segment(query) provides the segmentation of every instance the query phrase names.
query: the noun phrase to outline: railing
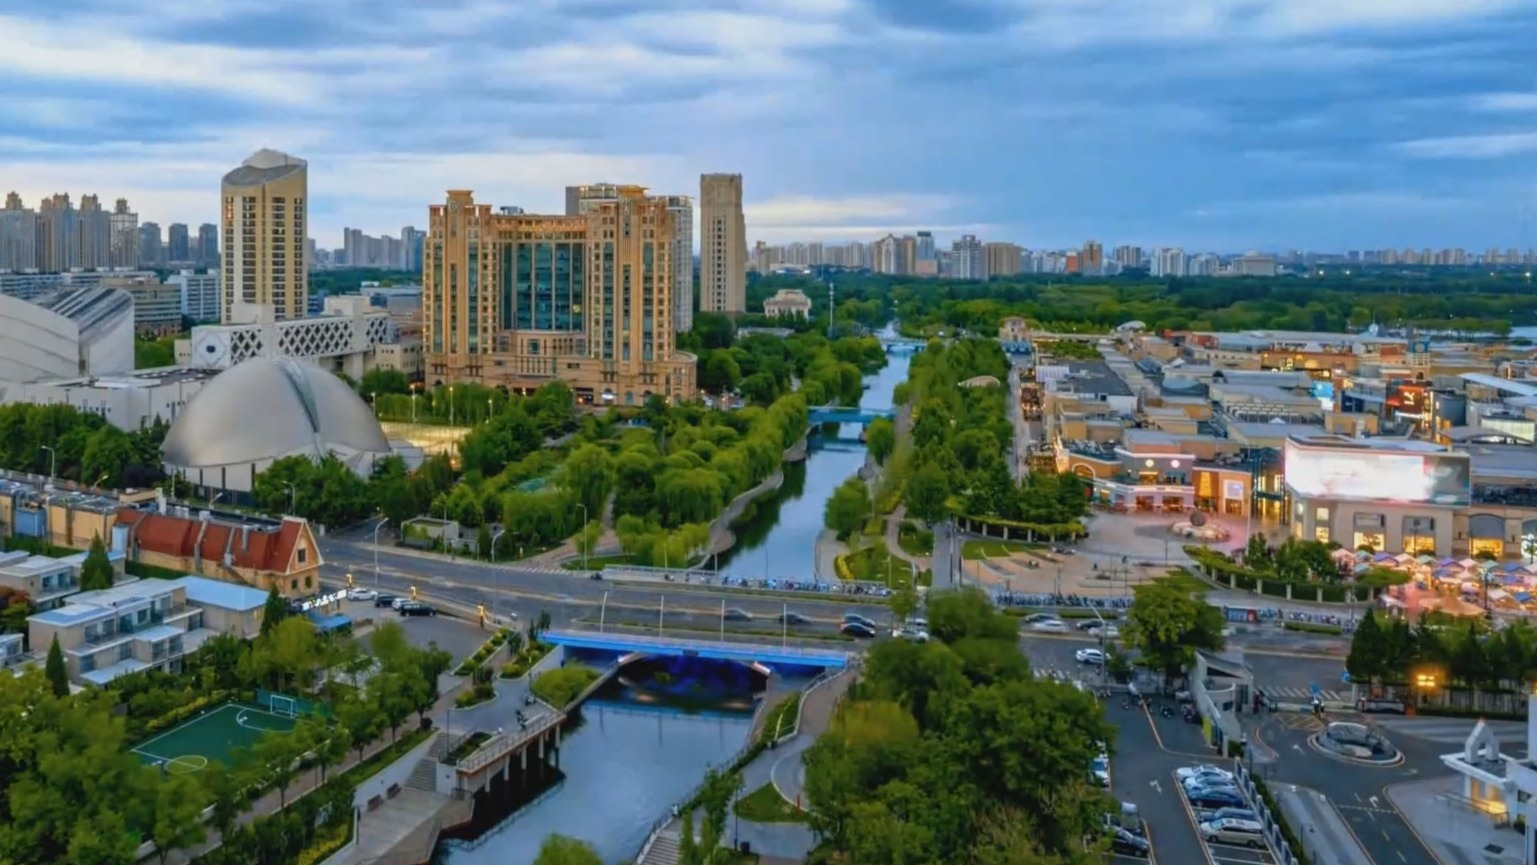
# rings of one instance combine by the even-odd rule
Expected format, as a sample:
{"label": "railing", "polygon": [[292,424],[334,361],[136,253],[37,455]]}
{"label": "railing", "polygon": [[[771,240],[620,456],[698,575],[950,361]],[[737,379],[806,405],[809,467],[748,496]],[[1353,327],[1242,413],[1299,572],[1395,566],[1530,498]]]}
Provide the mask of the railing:
{"label": "railing", "polygon": [[738,650],[744,654],[750,654],[767,649],[772,653],[807,659],[826,659],[830,656],[845,656],[849,653],[834,650],[806,648],[791,646],[769,647],[765,645],[711,642],[700,640],[678,639],[640,634],[611,635],[602,632],[562,631],[546,631],[544,636],[552,642],[559,643],[562,638],[572,640],[616,640],[628,645],[684,651],[698,651],[704,649],[715,651],[728,650]]}
{"label": "railing", "polygon": [[456,768],[462,773],[473,774],[498,759],[515,750],[524,743],[546,732],[551,728],[559,724],[563,717],[562,713],[556,712],[544,716],[526,729],[494,736],[483,744],[481,748],[459,761]]}
{"label": "railing", "polygon": [[475,850],[482,846],[493,837],[497,836],[500,829],[516,820],[531,809],[552,796],[563,788],[565,781],[561,780],[540,794],[536,798],[521,806],[517,810],[495,825],[487,829],[472,839],[452,839],[444,843],[454,850]]}

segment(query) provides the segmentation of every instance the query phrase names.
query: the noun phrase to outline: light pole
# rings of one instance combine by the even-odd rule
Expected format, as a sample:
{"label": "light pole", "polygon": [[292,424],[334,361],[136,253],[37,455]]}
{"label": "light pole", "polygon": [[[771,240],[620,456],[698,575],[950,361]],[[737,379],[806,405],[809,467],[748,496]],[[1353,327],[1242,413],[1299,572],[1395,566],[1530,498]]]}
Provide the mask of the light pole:
{"label": "light pole", "polygon": [[386,518],[380,521],[376,526],[373,535],[374,570],[376,589],[379,587],[380,581],[379,556],[379,536],[382,529],[390,521]]}
{"label": "light pole", "polygon": [[602,597],[600,607],[600,633],[604,632],[605,628],[606,614],[606,605],[609,594],[606,590]]}
{"label": "light pole", "polygon": [[499,539],[506,534],[506,529],[501,529],[496,531],[492,534],[490,554],[491,561],[494,565],[496,561],[496,552]]}
{"label": "light pole", "polygon": [[781,622],[782,624],[782,649],[787,646],[788,622],[788,607],[785,603],[782,608]]}
{"label": "light pole", "polygon": [[47,451],[50,455],[50,462],[49,481],[51,482],[56,475],[56,451],[54,447],[46,445],[41,445],[41,450]]}
{"label": "light pole", "polygon": [[575,506],[581,509],[582,515],[581,527],[579,531],[578,537],[582,555],[582,568],[586,572],[588,564],[588,543],[585,537],[585,529],[588,522],[588,513],[587,508],[584,503],[578,502]]}
{"label": "light pole", "polygon": [[415,424],[417,419],[416,410],[418,394],[413,390],[410,396],[411,414],[411,423]]}
{"label": "light pole", "polygon": [[221,490],[212,497],[209,502],[209,508],[211,511],[218,501],[225,496],[227,490]]}
{"label": "light pole", "polygon": [[296,488],[294,484],[290,482],[284,484],[290,493],[290,505],[288,513],[291,515],[295,515],[296,501]]}
{"label": "light pole", "polygon": [[665,596],[661,596],[659,599],[658,633],[661,637],[664,628],[665,610]]}
{"label": "light pole", "polygon": [[448,388],[448,400],[450,404],[450,425],[451,427],[455,425],[455,406],[453,394],[454,389],[451,384]]}
{"label": "light pole", "polygon": [[719,624],[720,634],[720,642],[725,643],[724,633],[726,610],[726,600],[723,598],[721,602],[721,608]]}

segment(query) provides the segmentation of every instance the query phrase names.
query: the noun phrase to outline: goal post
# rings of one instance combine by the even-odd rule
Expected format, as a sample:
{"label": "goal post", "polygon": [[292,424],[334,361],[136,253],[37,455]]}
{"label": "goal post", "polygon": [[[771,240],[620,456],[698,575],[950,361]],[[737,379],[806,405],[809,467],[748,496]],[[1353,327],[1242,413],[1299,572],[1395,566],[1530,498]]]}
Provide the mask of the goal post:
{"label": "goal post", "polygon": [[271,695],[269,699],[269,709],[276,715],[288,718],[295,718],[298,713],[298,704],[296,698],[280,695]]}

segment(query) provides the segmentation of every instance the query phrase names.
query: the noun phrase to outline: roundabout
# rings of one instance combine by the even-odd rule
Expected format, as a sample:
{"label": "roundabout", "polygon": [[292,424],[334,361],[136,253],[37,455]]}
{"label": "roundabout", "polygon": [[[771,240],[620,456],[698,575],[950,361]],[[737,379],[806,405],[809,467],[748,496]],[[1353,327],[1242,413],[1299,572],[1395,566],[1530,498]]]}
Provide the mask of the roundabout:
{"label": "roundabout", "polygon": [[1307,738],[1308,744],[1316,751],[1336,760],[1358,766],[1378,768],[1388,768],[1400,765],[1405,761],[1405,756],[1385,737],[1363,724],[1344,722],[1332,722]]}

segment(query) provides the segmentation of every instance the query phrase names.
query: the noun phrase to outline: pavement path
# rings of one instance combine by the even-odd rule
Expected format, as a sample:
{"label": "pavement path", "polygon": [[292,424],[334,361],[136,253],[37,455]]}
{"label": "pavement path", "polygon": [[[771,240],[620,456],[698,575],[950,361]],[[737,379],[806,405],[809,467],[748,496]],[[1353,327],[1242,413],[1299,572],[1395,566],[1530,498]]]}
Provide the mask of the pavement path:
{"label": "pavement path", "polygon": [[932,558],[928,556],[912,556],[902,549],[899,538],[902,523],[905,519],[905,505],[899,505],[895,510],[887,516],[885,526],[885,539],[888,551],[895,558],[915,568],[920,572],[932,567]]}

